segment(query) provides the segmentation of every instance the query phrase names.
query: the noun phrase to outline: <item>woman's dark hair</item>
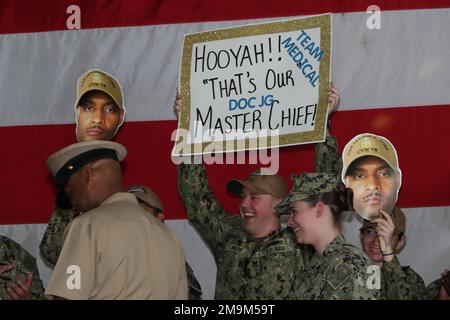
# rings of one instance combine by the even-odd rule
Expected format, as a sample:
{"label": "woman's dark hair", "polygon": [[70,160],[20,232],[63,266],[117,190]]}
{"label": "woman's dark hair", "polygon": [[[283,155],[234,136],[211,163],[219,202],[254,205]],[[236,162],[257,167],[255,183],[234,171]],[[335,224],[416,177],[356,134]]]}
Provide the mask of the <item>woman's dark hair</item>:
{"label": "woman's dark hair", "polygon": [[334,222],[339,225],[342,215],[343,211],[353,211],[353,193],[351,189],[345,188],[343,184],[341,191],[334,191],[317,194],[309,197],[304,200],[313,208],[319,201],[322,202],[330,207]]}

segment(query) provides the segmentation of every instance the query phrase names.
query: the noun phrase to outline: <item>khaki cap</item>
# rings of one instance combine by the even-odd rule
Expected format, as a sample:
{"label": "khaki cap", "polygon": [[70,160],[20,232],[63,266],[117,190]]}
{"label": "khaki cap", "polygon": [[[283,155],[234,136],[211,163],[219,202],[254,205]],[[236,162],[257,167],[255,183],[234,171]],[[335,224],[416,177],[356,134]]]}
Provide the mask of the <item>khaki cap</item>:
{"label": "khaki cap", "polygon": [[277,211],[283,213],[287,211],[291,203],[309,198],[309,197],[323,193],[337,191],[341,191],[345,190],[345,187],[336,174],[322,173],[304,173],[299,176],[292,176],[292,180],[294,184],[291,190],[285,199],[276,207]]}
{"label": "khaki cap", "polygon": [[76,143],[68,146],[60,150],[53,154],[47,159],[46,163],[54,178],[56,184],[59,188],[59,193],[57,197],[57,206],[63,209],[66,209],[71,207],[70,203],[64,193],[64,186],[69,180],[71,176],[85,165],[93,161],[103,159],[113,159],[117,161],[122,161],[127,152],[126,148],[122,145],[111,141],[94,140],[92,141],[88,141]]}
{"label": "khaki cap", "polygon": [[107,94],[114,100],[117,105],[121,110],[125,110],[122,91],[121,87],[118,81],[111,75],[101,70],[97,69],[91,69],[86,72],[79,78],[77,86],[77,96],[75,104],[75,109],[77,108],[79,101],[84,94],[90,91],[99,90]]}
{"label": "khaki cap", "polygon": [[349,141],[344,148],[342,156],[343,160],[342,181],[345,182],[345,176],[350,165],[356,160],[362,157],[369,156],[374,156],[384,160],[395,172],[401,172],[399,168],[398,158],[396,150],[390,141],[384,137],[369,133],[364,133],[356,136]]}
{"label": "khaki cap", "polygon": [[[393,221],[395,227],[394,232],[395,235],[405,234],[406,228],[406,219],[405,215],[401,209],[397,206],[395,206],[392,214],[391,217]],[[360,232],[362,232],[368,228],[371,227],[375,228],[375,224],[365,219],[363,225],[360,229]]]}
{"label": "khaki cap", "polygon": [[159,197],[150,189],[142,185],[132,185],[128,187],[128,191],[129,193],[133,193],[136,197],[150,206],[155,208],[159,210],[161,213],[163,210],[163,206],[161,201]]}
{"label": "khaki cap", "polygon": [[260,168],[250,174],[245,180],[241,180],[235,179],[230,180],[227,185],[227,190],[232,193],[239,194],[242,192],[243,187],[256,194],[269,194],[277,198],[284,198],[287,193],[287,188],[285,180],[281,176],[277,175],[262,175]]}

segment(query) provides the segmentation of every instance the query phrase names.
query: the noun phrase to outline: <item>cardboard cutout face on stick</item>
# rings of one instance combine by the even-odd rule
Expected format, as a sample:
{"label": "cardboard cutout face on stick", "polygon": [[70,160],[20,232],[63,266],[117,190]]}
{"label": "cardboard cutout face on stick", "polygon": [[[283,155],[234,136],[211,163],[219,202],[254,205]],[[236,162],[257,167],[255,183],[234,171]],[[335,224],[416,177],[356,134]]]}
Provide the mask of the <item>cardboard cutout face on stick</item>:
{"label": "cardboard cutout face on stick", "polygon": [[380,210],[384,210],[391,215],[397,201],[399,189],[400,189],[402,176],[398,161],[397,153],[391,142],[384,137],[369,133],[365,133],[356,136],[348,142],[343,151],[343,163],[342,180],[347,187],[352,189],[354,194],[353,205],[356,212],[363,218],[367,220],[372,220],[380,215]]}
{"label": "cardboard cutout face on stick", "polygon": [[76,135],[78,142],[93,140],[112,140],[117,131],[124,121],[126,112],[123,100],[122,90],[118,81],[111,75],[99,69],[92,69],[83,74],[78,80],[77,91],[77,98],[75,103],[76,129]]}

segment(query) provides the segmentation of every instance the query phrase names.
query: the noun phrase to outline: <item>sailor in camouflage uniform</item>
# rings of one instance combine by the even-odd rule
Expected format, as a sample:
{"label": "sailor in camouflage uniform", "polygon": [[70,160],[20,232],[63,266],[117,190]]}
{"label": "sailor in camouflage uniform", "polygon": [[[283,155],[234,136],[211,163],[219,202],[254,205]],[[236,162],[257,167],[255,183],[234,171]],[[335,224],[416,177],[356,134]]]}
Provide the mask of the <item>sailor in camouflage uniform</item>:
{"label": "sailor in camouflage uniform", "polygon": [[361,234],[361,238],[363,249],[375,263],[381,267],[381,299],[424,299],[425,287],[422,278],[413,270],[409,267],[402,267],[395,256],[406,244],[405,232],[406,228],[405,214],[396,206],[397,197],[402,178],[402,173],[399,167],[398,155],[392,143],[384,137],[369,133],[365,133],[356,136],[349,141],[343,150],[343,170],[341,176],[342,181],[354,191],[354,207],[358,214],[365,219]]}
{"label": "sailor in camouflage uniform", "polygon": [[352,193],[350,189],[346,189],[336,175],[323,173],[303,173],[302,175],[293,177],[294,185],[288,196],[277,207],[277,211],[290,213],[289,225],[294,231],[297,241],[304,244],[311,244],[316,252],[310,261],[306,269],[300,274],[300,282],[296,291],[296,298],[301,299],[378,299],[379,291],[375,289],[370,289],[367,284],[368,268],[371,264],[370,260],[361,250],[346,242],[341,232],[340,220],[343,212],[352,209]]}
{"label": "sailor in camouflage uniform", "polygon": [[[374,219],[373,222],[365,220],[363,225],[360,231],[360,235],[362,247],[375,264],[381,268],[381,298],[390,300],[411,299],[425,299],[425,287],[423,279],[409,266],[401,266],[396,257],[396,253],[400,251],[406,243],[405,233],[406,227],[406,221],[404,213],[396,206],[391,216],[382,211],[383,218]],[[384,245],[384,251],[382,251],[380,243],[380,237],[383,237]]]}
{"label": "sailor in camouflage uniform", "polygon": [[[46,299],[42,283],[36,263],[36,259],[21,246],[14,241],[4,236],[0,236],[0,299],[25,299],[29,298],[34,299]],[[9,293],[7,288],[11,288]]]}
{"label": "sailor in camouflage uniform", "polygon": [[310,253],[307,249],[302,249],[296,244],[290,229],[281,229],[279,217],[274,208],[287,193],[286,184],[282,177],[275,175],[262,175],[258,172],[254,172],[245,180],[231,180],[228,184],[228,190],[234,193],[241,194],[240,211],[240,216],[229,214],[223,209],[210,189],[203,165],[182,164],[178,165],[178,183],[180,194],[184,202],[189,220],[208,244],[216,261],[217,269],[216,288],[215,299],[284,299],[293,298],[290,291],[292,283],[295,283],[299,273],[303,268]]}
{"label": "sailor in camouflage uniform", "polygon": [[[423,279],[410,266],[401,266],[395,254],[403,249],[406,243],[405,233],[406,227],[406,219],[402,210],[396,206],[392,215],[388,215],[382,211],[381,212],[385,219],[376,219],[371,222],[365,220],[360,232],[361,242],[363,249],[368,255],[374,263],[381,267],[381,298],[392,300],[414,300],[449,299],[449,295],[445,289],[445,280],[449,273],[443,272],[440,279],[438,279],[425,288]],[[381,251],[379,236],[384,236],[385,252]]]}
{"label": "sailor in camouflage uniform", "polygon": [[[216,288],[215,299],[293,299],[292,287],[297,287],[299,275],[313,253],[312,246],[297,245],[290,228],[281,229],[279,217],[274,208],[275,203],[280,201],[286,195],[286,184],[280,176],[265,176],[255,172],[244,181],[236,180],[228,184],[228,191],[240,194],[242,199],[240,206],[241,217],[225,212],[210,189],[204,166],[199,164],[182,164],[178,165],[178,183],[180,194],[184,202],[189,220],[208,244],[215,258],[217,267]],[[334,137],[327,137],[326,143],[316,145],[315,171],[340,171],[341,165]],[[262,195],[276,201],[262,210],[269,211],[273,218],[271,224],[264,224],[261,229],[267,229],[263,235],[259,234],[259,230],[250,230],[245,224],[258,216],[258,210],[247,210],[249,197],[256,205]],[[339,101],[339,93],[332,84],[329,89],[328,101],[330,113],[334,110]],[[183,107],[181,96],[177,94],[174,109],[178,115]]]}

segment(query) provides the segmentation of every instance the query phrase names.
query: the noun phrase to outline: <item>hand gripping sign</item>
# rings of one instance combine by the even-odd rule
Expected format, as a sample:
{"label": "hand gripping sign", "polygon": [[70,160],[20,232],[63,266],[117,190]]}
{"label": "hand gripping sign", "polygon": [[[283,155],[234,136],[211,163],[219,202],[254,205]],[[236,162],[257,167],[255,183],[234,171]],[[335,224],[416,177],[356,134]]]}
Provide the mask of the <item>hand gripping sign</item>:
{"label": "hand gripping sign", "polygon": [[173,151],[173,155],[205,154],[221,152],[250,150],[323,141],[325,137],[327,110],[327,95],[330,72],[331,52],[331,13],[306,18],[238,27],[186,35],[184,41],[181,68],[180,86],[183,105],[175,147]]}

